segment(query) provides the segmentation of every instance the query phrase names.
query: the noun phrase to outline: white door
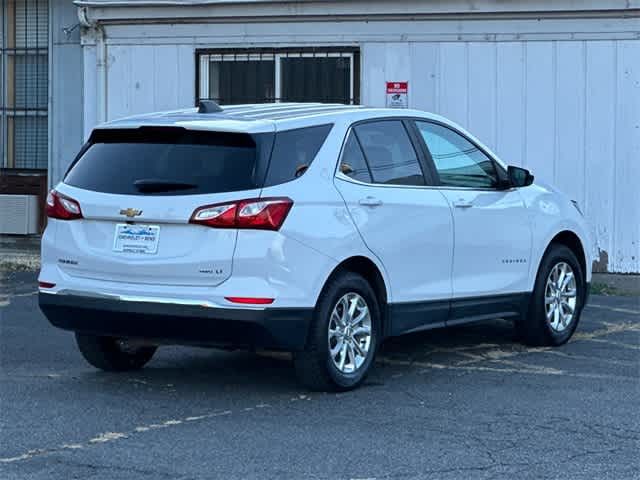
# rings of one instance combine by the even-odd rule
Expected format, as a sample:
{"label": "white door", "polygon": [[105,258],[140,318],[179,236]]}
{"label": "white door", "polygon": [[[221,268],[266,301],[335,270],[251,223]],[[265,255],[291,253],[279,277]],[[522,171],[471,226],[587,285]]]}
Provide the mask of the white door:
{"label": "white door", "polygon": [[518,191],[513,188],[505,188],[506,171],[477,146],[457,132],[445,126],[429,122],[415,122],[428,148],[440,180],[441,189],[452,207],[455,233],[453,271],[453,298],[464,298],[526,292],[527,288],[532,232],[525,205]]}
{"label": "white door", "polygon": [[[450,207],[440,191],[427,187],[420,162],[403,122],[398,119],[362,123],[352,129],[345,144],[336,181],[336,185],[344,199],[365,243],[384,265],[391,285],[392,303],[406,315],[395,315],[404,323],[394,325],[394,330],[407,331],[425,324],[442,322],[448,313],[448,302],[451,296],[451,269],[453,234]],[[429,311],[427,300],[444,300],[436,311]]]}

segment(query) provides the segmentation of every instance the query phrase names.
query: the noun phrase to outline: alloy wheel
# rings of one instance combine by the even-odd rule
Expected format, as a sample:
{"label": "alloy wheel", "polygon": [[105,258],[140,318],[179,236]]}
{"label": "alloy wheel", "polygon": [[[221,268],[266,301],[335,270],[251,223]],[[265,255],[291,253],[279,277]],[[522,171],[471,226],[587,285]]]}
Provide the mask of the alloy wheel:
{"label": "alloy wheel", "polygon": [[371,315],[366,302],[362,296],[353,291],[342,296],[333,308],[329,322],[328,333],[329,352],[334,366],[342,373],[354,373],[363,365],[371,349],[372,333],[372,326]]}
{"label": "alloy wheel", "polygon": [[577,285],[575,275],[573,270],[569,264],[565,262],[558,262],[551,270],[546,282],[544,299],[547,322],[552,329],[557,332],[563,332],[569,327],[575,315],[577,303]]}

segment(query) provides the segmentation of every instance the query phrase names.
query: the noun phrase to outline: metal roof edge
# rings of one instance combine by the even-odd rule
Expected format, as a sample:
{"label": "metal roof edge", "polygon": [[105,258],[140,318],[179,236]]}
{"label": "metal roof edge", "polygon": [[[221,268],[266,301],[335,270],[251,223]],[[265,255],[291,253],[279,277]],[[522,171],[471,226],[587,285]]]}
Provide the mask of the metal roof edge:
{"label": "metal roof edge", "polygon": [[[422,14],[455,14],[468,13],[483,14],[554,13],[585,12],[601,13],[614,11],[629,12],[640,8],[640,0],[585,0],[579,3],[572,0],[511,0],[507,2],[497,2],[493,0],[476,0],[472,2],[468,0],[429,1],[421,0],[375,0],[367,3],[366,8],[362,8],[365,2],[353,0],[178,0],[74,0],[74,4],[79,7],[98,8],[167,7],[202,7],[256,5],[266,5],[270,4],[282,6],[293,3],[304,9],[313,4],[332,3],[339,9],[332,15],[352,15],[357,13],[392,14],[410,16]],[[293,16],[303,14],[299,9],[294,12],[288,12]]]}
{"label": "metal roof edge", "polygon": [[[282,3],[282,0],[74,0],[73,2],[76,6],[85,7],[133,7],[138,6],[142,7],[147,6],[186,6],[236,4],[267,3]],[[326,0],[297,0],[300,1],[328,1]]]}

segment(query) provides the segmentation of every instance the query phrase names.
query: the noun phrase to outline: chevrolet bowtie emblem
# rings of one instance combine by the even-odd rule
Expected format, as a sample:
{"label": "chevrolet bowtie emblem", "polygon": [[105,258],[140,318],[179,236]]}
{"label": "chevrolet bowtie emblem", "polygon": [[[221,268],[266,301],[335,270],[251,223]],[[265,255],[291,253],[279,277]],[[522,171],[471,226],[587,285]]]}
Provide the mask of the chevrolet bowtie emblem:
{"label": "chevrolet bowtie emblem", "polygon": [[138,216],[142,214],[142,210],[139,210],[131,208],[126,208],[128,209],[123,209],[118,212],[122,215],[125,215],[130,218],[132,218]]}

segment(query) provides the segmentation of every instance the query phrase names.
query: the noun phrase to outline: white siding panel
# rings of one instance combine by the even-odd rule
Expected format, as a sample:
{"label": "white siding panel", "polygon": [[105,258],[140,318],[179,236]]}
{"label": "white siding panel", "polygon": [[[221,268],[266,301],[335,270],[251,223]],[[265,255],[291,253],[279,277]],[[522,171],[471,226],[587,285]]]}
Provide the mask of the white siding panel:
{"label": "white siding panel", "polygon": [[526,44],[525,55],[526,68],[525,79],[525,98],[526,106],[525,117],[526,125],[524,141],[525,145],[525,156],[523,164],[535,172],[536,177],[550,183],[554,183],[555,161],[555,113],[556,115],[554,62],[555,50],[555,44],[551,42],[532,42]]}
{"label": "white siding panel", "polygon": [[468,92],[467,88],[468,84],[468,45],[465,43],[448,43],[441,43],[439,60],[440,80],[438,104],[438,113],[439,113],[464,126],[468,125]]}
{"label": "white siding panel", "polygon": [[120,46],[110,45],[108,49],[108,120],[130,115],[155,111],[177,109],[194,105],[195,65],[195,55],[192,47],[170,45]]}
{"label": "white siding panel", "polygon": [[361,103],[369,105],[384,106],[386,102],[385,89],[386,81],[409,81],[409,102],[413,107],[431,111],[435,111],[438,98],[436,93],[438,77],[438,44],[430,43],[394,43],[368,43],[363,45],[361,52],[362,59],[361,76],[367,80],[361,84]]}
{"label": "white siding panel", "polygon": [[107,120],[111,120],[133,114],[129,99],[130,95],[131,77],[131,59],[130,54],[133,49],[131,47],[111,46],[108,49],[107,60],[107,66],[108,70],[107,77]]}
{"label": "white siding panel", "polygon": [[476,42],[468,44],[468,80],[467,84],[468,106],[468,120],[467,128],[484,143],[494,150],[496,146],[496,127],[497,123],[496,100],[496,44],[492,42],[481,43]]}
{"label": "white siding panel", "polygon": [[438,55],[439,45],[436,43],[411,43],[409,57],[411,72],[411,77],[409,80],[410,104],[415,108],[428,111],[437,111]]}
{"label": "white siding panel", "polygon": [[361,65],[361,78],[366,80],[361,81],[361,91],[362,103],[369,105],[385,106],[385,86],[386,76],[385,72],[386,64],[386,45],[383,43],[368,43],[363,45],[361,52],[362,58]]}
{"label": "white siding panel", "polygon": [[154,60],[153,65],[154,73],[154,89],[161,94],[154,96],[154,110],[159,111],[175,109],[179,101],[179,85],[180,81],[178,57],[178,50],[176,46],[165,46],[154,48]]}
{"label": "white siding panel", "polygon": [[97,50],[95,45],[83,46],[83,58],[82,62],[84,67],[83,72],[83,90],[82,94],[83,100],[83,139],[86,141],[89,137],[91,131],[97,122],[97,59]]}
{"label": "white siding panel", "polygon": [[[586,96],[585,141],[585,183],[586,197],[583,206],[585,214],[591,221],[593,238],[597,251],[602,252],[603,262],[613,246],[614,195],[615,143],[616,77],[615,41],[599,41],[586,43]],[[601,267],[606,267],[606,262]]]}
{"label": "white siding panel", "polygon": [[585,174],[584,170],[585,108],[585,100],[584,51],[582,42],[558,42],[556,46],[556,76],[555,81],[556,117],[556,155],[554,184],[564,191],[571,198],[584,204],[584,192]]}
{"label": "white siding panel", "polygon": [[52,160],[49,171],[49,180],[51,186],[58,183],[75,157],[83,142],[82,120],[83,96],[78,90],[77,72],[81,68],[83,59],[82,50],[79,45],[60,44],[54,45],[51,51],[52,59],[52,101],[50,113],[52,125],[63,125],[65,128],[53,128],[50,135]]}
{"label": "white siding panel", "polygon": [[[386,77],[385,81],[411,81],[411,73],[410,50],[409,44],[405,42],[399,43],[388,43],[385,45],[386,49],[385,62],[385,69]],[[409,101],[411,101],[411,83],[409,83]]]}
{"label": "white siding panel", "polygon": [[617,70],[616,141],[616,153],[614,187],[614,251],[609,253],[609,263],[617,271],[625,272],[640,271],[640,189],[639,185],[640,173],[640,41],[619,41],[617,47]]}
{"label": "white siding panel", "polygon": [[497,85],[496,100],[497,106],[496,151],[506,163],[516,165],[523,165],[526,156],[525,145],[525,123],[526,119],[525,108],[526,97],[524,93],[525,85],[524,43],[516,42],[512,43],[496,43],[497,55]]}
{"label": "white siding panel", "polygon": [[[165,48],[156,46],[145,46],[143,47],[132,47],[130,50],[130,68],[131,76],[129,80],[128,91],[130,97],[131,113],[136,114],[148,112],[155,110],[156,89],[155,67],[156,51]],[[165,67],[167,76],[171,76],[172,72]],[[165,95],[169,92],[162,92]]]}
{"label": "white siding panel", "polygon": [[194,49],[189,46],[177,46],[178,61],[177,64],[178,69],[177,72],[179,80],[176,104],[171,108],[180,108],[186,106],[190,106],[194,105],[195,99],[195,56]]}

